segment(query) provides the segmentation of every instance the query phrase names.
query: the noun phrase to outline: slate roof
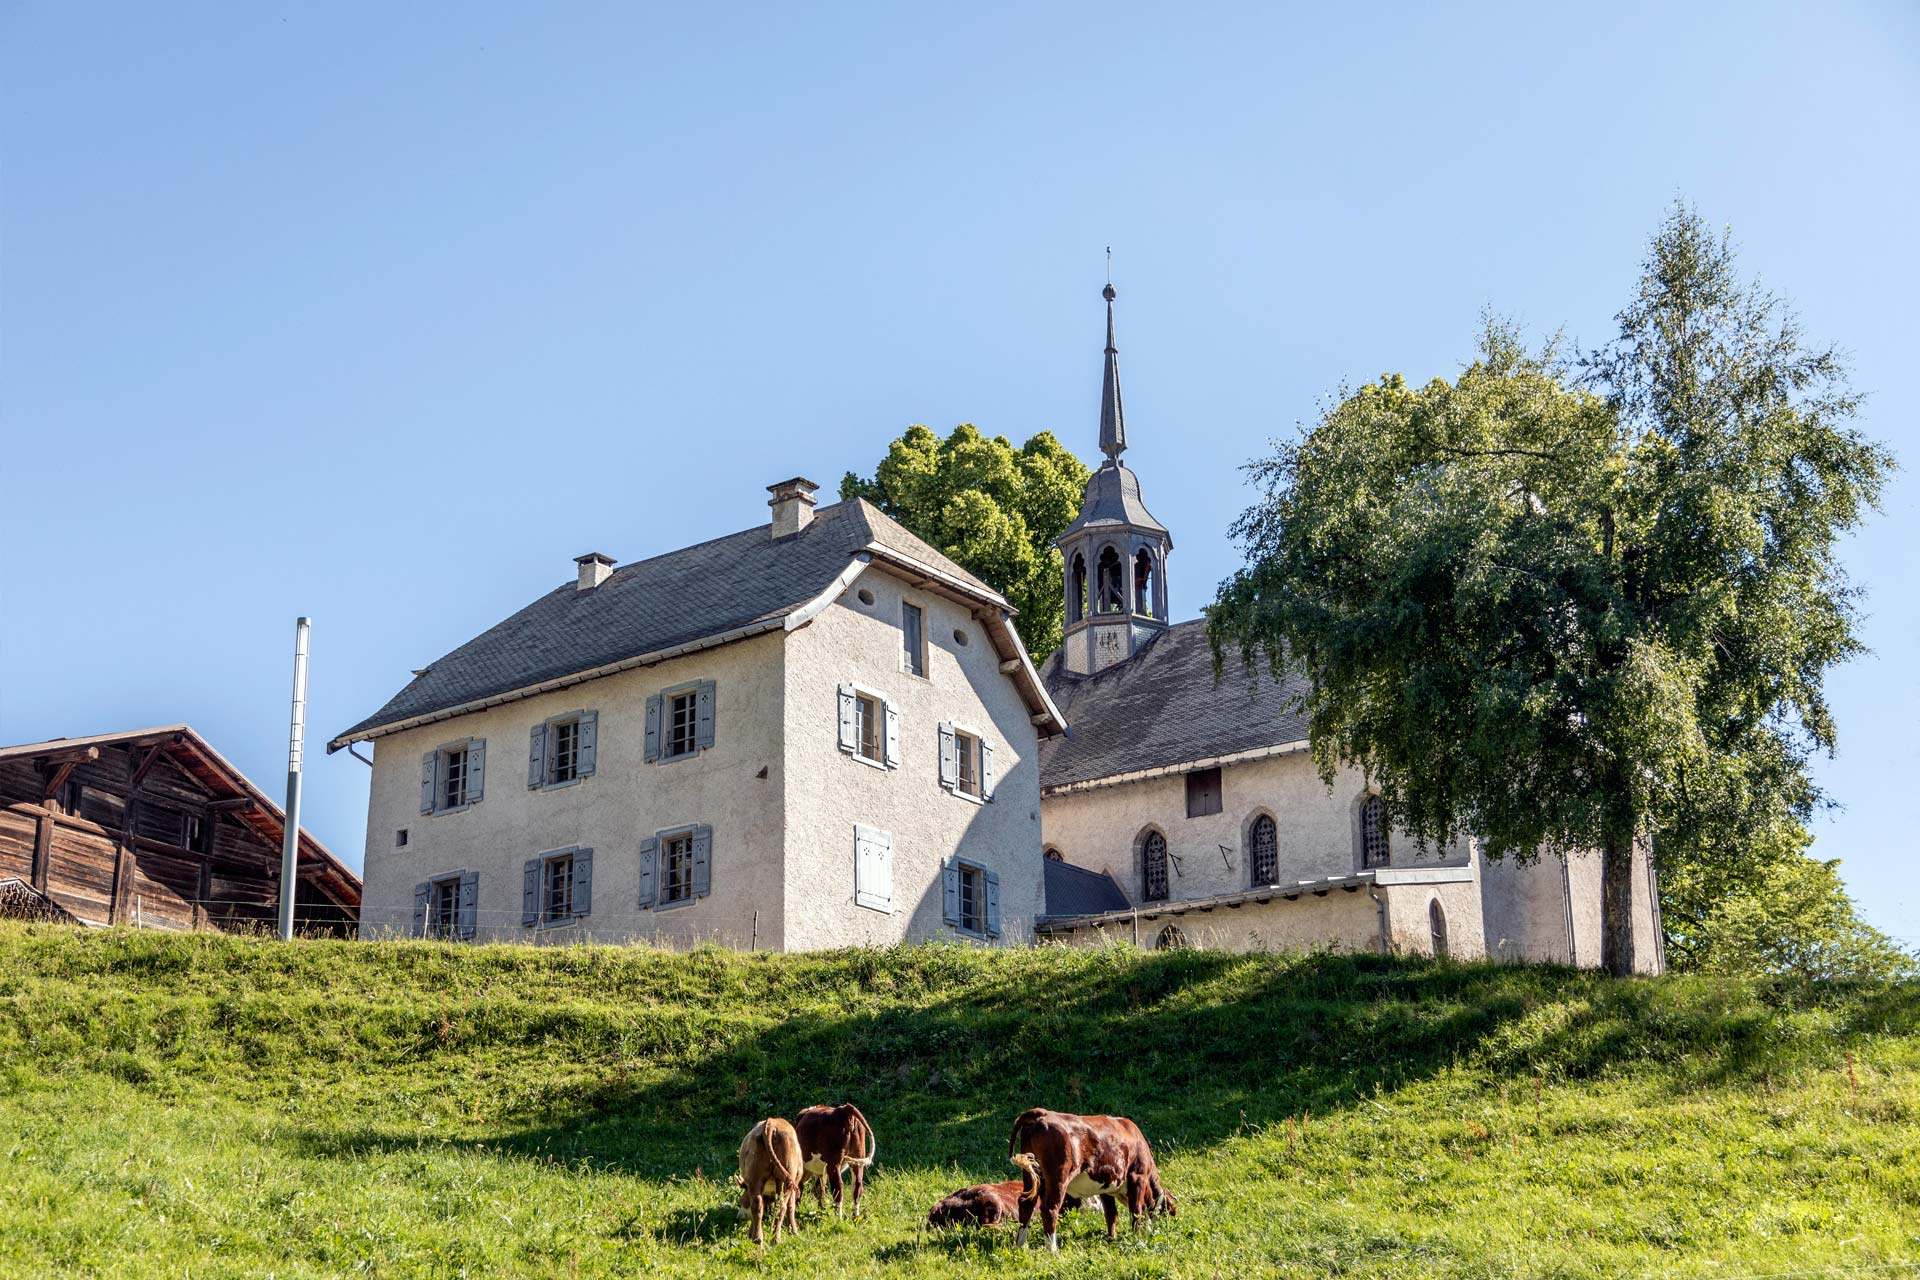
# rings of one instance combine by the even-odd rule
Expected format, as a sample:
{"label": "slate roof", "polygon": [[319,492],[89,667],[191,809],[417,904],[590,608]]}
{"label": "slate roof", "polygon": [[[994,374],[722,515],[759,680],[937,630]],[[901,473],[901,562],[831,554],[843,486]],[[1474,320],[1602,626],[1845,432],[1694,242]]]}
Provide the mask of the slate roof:
{"label": "slate roof", "polygon": [[1080,867],[1066,862],[1047,859],[1044,863],[1044,917],[1051,918],[1090,915],[1110,911],[1127,909],[1130,905],[1124,893],[1107,873]]}
{"label": "slate roof", "polygon": [[798,533],[776,540],[766,524],[619,568],[597,587],[581,591],[572,579],[434,662],[376,711],[330,741],[332,751],[375,730],[631,659],[703,641],[761,623],[768,629],[827,589],[857,553],[874,545],[928,565],[992,601],[1005,602],[996,592],[862,498],[816,509],[811,522]]}
{"label": "slate roof", "polygon": [[1307,717],[1285,705],[1302,686],[1295,675],[1278,684],[1263,667],[1256,682],[1235,657],[1229,656],[1220,683],[1215,682],[1204,618],[1171,626],[1128,659],[1091,676],[1076,676],[1064,669],[1059,651],[1045,665],[1042,676],[1070,726],[1066,735],[1043,741],[1041,748],[1042,787],[1054,787],[1302,741],[1307,737]]}
{"label": "slate roof", "polygon": [[1136,473],[1116,460],[1110,460],[1092,473],[1086,485],[1080,510],[1074,521],[1056,540],[1056,544],[1063,543],[1090,526],[1129,526],[1166,535],[1167,531],[1144,506]]}

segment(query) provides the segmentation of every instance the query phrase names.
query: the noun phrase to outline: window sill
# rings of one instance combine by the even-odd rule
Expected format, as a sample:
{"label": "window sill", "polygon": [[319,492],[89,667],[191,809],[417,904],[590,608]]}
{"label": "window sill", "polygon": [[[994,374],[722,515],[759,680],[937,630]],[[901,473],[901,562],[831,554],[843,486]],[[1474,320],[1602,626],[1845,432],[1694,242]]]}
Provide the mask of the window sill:
{"label": "window sill", "polygon": [[657,902],[648,909],[656,912],[669,911],[688,907],[700,900],[699,897],[690,897],[674,900],[670,902]]}
{"label": "window sill", "polygon": [[855,904],[859,908],[890,916],[892,914],[890,900],[883,903],[871,901],[863,901],[857,894]]}
{"label": "window sill", "polygon": [[431,815],[421,815],[436,817],[451,815],[467,812],[474,807],[474,802],[469,802],[459,806],[440,808],[436,808]]}
{"label": "window sill", "polygon": [[889,771],[893,767],[882,761],[873,759],[856,752],[844,752],[852,761],[883,772]]}
{"label": "window sill", "polygon": [[693,751],[672,755],[661,754],[655,757],[650,763],[659,765],[684,761],[699,757],[708,748],[697,748]]}
{"label": "window sill", "polygon": [[988,802],[988,798],[964,791],[956,786],[948,786],[943,783],[943,787],[951,796],[975,805],[983,806]]}
{"label": "window sill", "polygon": [[543,932],[577,926],[583,922],[585,916],[579,915],[540,921],[535,927],[537,931]]}
{"label": "window sill", "polygon": [[578,785],[586,779],[582,777],[576,777],[563,782],[548,782],[531,789],[537,792],[548,792],[564,790]]}

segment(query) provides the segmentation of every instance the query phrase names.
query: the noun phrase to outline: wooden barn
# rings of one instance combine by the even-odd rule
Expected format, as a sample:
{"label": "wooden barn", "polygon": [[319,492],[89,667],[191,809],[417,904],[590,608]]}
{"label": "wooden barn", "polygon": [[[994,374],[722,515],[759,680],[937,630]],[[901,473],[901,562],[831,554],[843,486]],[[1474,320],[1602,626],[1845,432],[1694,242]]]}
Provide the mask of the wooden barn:
{"label": "wooden barn", "polygon": [[[284,818],[283,810],[185,724],[131,732],[0,747],[0,914],[99,925],[117,924],[169,929],[272,929],[277,921]],[[351,935],[357,927],[362,881],[304,829],[301,833],[295,927],[304,932]]]}

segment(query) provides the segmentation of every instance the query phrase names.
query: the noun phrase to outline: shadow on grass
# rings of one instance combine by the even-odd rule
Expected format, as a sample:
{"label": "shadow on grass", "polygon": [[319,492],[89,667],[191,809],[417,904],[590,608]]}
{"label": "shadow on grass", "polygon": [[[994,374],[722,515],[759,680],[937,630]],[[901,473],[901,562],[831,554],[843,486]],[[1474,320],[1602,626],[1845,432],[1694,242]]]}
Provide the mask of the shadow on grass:
{"label": "shadow on grass", "polygon": [[[975,976],[930,999],[792,1005],[784,1016],[716,1027],[710,1041],[670,1062],[643,1060],[589,1088],[543,1100],[538,1115],[505,1116],[468,1144],[508,1158],[535,1158],[655,1177],[731,1168],[739,1137],[759,1119],[819,1102],[857,1101],[876,1128],[881,1179],[889,1167],[972,1170],[1005,1177],[1007,1132],[1013,1117],[1029,1106],[1134,1117],[1162,1155],[1211,1147],[1249,1127],[1264,1127],[1301,1112],[1322,1114],[1470,1063],[1504,1075],[1576,1079],[1685,1061],[1691,1081],[1763,1075],[1786,1054],[1810,1052],[1776,999],[1728,996],[1724,986],[1624,981],[1559,968],[1422,962],[1365,955],[1311,954],[1287,958],[1178,951],[1033,966],[1018,985]],[[1920,996],[1912,986],[1836,1005],[1839,1023],[1912,1028]],[[370,1131],[305,1135],[314,1153],[343,1158],[448,1140]]]}
{"label": "shadow on grass", "polygon": [[[712,1207],[678,1209],[669,1213],[661,1224],[658,1234],[665,1242],[676,1244],[707,1243],[740,1235],[747,1225],[747,1220],[741,1217],[733,1204]],[[770,1221],[766,1230],[770,1240],[772,1234]]]}

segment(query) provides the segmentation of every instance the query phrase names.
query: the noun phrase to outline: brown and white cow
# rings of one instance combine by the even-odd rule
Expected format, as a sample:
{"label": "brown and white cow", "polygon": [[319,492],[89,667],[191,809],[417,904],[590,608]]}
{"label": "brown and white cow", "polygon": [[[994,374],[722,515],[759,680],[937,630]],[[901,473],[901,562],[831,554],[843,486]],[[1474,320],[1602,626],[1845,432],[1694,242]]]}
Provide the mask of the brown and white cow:
{"label": "brown and white cow", "polygon": [[[928,1214],[928,1226],[935,1228],[965,1226],[993,1227],[1014,1217],[1018,1211],[1023,1188],[1023,1181],[1013,1180],[992,1184],[981,1184],[962,1188],[939,1201]],[[1080,1200],[1069,1196],[1062,1207],[1069,1210],[1079,1208]]]}
{"label": "brown and white cow", "polygon": [[1161,1187],[1152,1151],[1138,1126],[1126,1117],[1081,1116],[1035,1108],[1023,1113],[1014,1124],[1009,1143],[1010,1161],[1023,1172],[1017,1245],[1025,1246],[1032,1214],[1037,1206],[1050,1249],[1057,1251],[1058,1217],[1067,1197],[1100,1197],[1110,1240],[1115,1238],[1117,1211],[1115,1193],[1125,1194],[1133,1229],[1156,1213],[1176,1214],[1175,1200]]}
{"label": "brown and white cow", "polygon": [[737,1180],[742,1189],[741,1213],[751,1215],[751,1238],[755,1244],[763,1244],[763,1216],[769,1199],[773,1204],[776,1243],[782,1238],[782,1227],[798,1231],[794,1210],[803,1177],[803,1165],[798,1138],[792,1125],[783,1118],[773,1117],[757,1123],[742,1142],[739,1152],[740,1171]]}
{"label": "brown and white cow", "polygon": [[827,1186],[830,1182],[836,1217],[841,1213],[843,1190],[843,1166],[850,1171],[854,1215],[859,1216],[866,1169],[873,1163],[878,1148],[872,1128],[857,1106],[849,1102],[838,1106],[816,1105],[804,1109],[794,1122],[803,1157],[805,1181],[811,1182],[824,1211]]}

